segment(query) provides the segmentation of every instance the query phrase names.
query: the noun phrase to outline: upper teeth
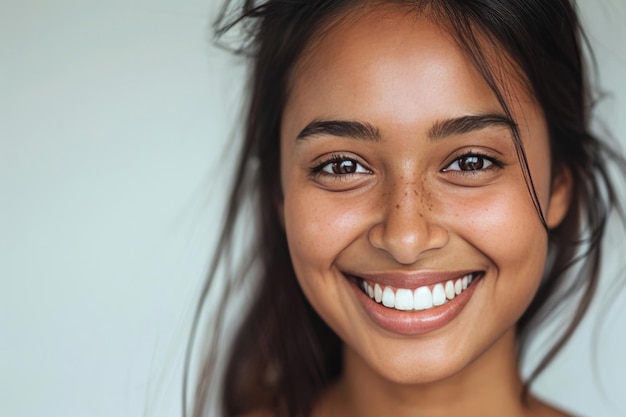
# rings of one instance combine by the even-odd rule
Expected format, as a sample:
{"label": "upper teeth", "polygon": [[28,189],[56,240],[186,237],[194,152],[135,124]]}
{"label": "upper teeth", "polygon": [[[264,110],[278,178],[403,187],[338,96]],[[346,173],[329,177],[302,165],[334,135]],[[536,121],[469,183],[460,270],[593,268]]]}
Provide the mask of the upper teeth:
{"label": "upper teeth", "polygon": [[362,281],[362,288],[366,294],[377,302],[387,307],[405,311],[416,310],[423,310],[442,305],[453,299],[467,288],[474,278],[474,274],[468,274],[463,277],[455,280],[449,280],[444,283],[438,283],[431,288],[427,286],[423,286],[414,290],[401,288],[395,288],[388,286],[382,287],[379,283],[372,284],[366,281]]}

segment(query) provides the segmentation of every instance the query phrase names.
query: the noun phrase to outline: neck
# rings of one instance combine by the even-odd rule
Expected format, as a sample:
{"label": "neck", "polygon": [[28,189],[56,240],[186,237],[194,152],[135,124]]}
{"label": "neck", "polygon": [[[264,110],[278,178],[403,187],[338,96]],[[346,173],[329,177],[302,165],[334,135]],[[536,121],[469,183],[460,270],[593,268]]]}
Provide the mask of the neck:
{"label": "neck", "polygon": [[413,417],[426,416],[432,417],[462,415],[466,417],[483,417],[520,416],[525,415],[522,393],[523,386],[519,374],[515,343],[515,334],[512,329],[478,358],[458,373],[439,381],[422,384],[397,384],[381,377],[350,349],[346,349],[344,356],[344,368],[342,377],[320,402],[319,415],[336,416],[358,416],[363,417],[387,415],[398,417],[409,416]]}

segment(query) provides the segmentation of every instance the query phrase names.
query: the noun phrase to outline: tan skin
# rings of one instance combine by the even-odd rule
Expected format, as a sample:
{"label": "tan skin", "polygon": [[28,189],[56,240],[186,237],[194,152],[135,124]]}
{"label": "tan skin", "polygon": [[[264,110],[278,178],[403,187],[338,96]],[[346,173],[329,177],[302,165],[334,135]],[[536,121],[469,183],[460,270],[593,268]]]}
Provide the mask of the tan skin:
{"label": "tan skin", "polygon": [[[496,98],[447,32],[429,20],[395,9],[370,10],[340,23],[315,41],[296,65],[281,130],[281,177],[284,199],[281,209],[295,271],[303,291],[314,308],[344,342],[344,368],[341,378],[323,394],[314,407],[313,416],[462,416],[466,417],[567,416],[533,397],[524,402],[515,346],[515,324],[530,303],[539,285],[547,253],[547,235],[534,208],[515,151],[510,129],[501,123],[483,123],[465,131],[449,129],[434,135],[437,127],[466,116],[503,114]],[[376,321],[368,312],[374,302],[358,292],[359,277],[372,277],[372,282],[414,289],[422,276],[475,270],[477,279],[460,311],[434,328],[413,327],[400,331]],[[552,178],[547,130],[542,112],[510,70],[502,67],[500,83],[520,131],[537,194],[549,228],[559,225],[569,206],[571,178],[565,169]],[[329,129],[305,130],[315,121],[351,121],[371,128],[370,135]],[[382,315],[403,320],[408,316],[428,318],[454,304],[453,299],[448,304],[428,310],[404,312],[389,307]]]}

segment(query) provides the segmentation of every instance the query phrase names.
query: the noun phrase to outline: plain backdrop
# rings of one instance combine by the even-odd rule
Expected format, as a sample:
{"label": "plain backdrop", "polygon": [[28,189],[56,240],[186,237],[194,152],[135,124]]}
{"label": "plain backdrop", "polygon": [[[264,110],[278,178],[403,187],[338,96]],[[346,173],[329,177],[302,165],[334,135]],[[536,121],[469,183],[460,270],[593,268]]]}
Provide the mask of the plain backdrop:
{"label": "plain backdrop", "polygon": [[[193,309],[215,242],[232,163],[223,149],[236,135],[245,69],[239,60],[211,45],[210,23],[220,6],[216,0],[0,0],[0,417],[180,416],[181,367]],[[626,296],[614,276],[625,278],[624,233],[613,227],[609,235],[603,284],[598,298],[572,343],[537,383],[534,390],[558,404],[587,416],[626,416],[626,357]],[[600,106],[601,118],[623,145],[626,140],[626,0],[585,0],[580,7],[600,64],[601,85],[610,93]],[[534,347],[540,351],[543,341],[540,337]]]}

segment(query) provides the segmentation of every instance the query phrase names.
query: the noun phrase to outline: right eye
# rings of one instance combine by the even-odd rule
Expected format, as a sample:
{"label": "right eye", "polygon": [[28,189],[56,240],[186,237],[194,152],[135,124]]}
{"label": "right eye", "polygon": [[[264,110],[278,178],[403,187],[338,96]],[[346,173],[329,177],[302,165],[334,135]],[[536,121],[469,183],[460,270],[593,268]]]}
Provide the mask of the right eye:
{"label": "right eye", "polygon": [[339,177],[346,176],[353,174],[371,174],[370,170],[366,169],[363,165],[353,158],[339,155],[334,155],[329,158],[324,160],[316,166],[312,168],[312,175],[319,175]]}
{"label": "right eye", "polygon": [[328,174],[339,175],[351,174],[358,173],[366,173],[370,172],[360,165],[357,161],[350,159],[342,159],[340,160],[327,162],[320,170]]}

